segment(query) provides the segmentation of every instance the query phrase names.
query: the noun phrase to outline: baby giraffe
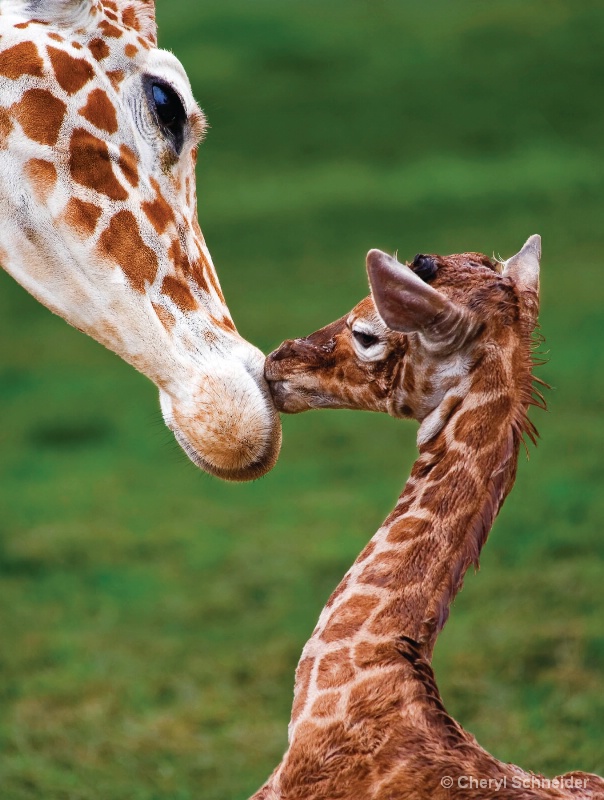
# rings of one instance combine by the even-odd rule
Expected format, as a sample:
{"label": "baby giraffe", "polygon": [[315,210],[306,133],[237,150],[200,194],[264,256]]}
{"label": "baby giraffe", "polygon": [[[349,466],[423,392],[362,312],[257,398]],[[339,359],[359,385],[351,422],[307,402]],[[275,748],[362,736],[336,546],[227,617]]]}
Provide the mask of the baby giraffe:
{"label": "baby giraffe", "polygon": [[572,773],[550,781],[494,759],[445,712],[430,666],[433,647],[469,565],[476,562],[495,517],[514,482],[518,452],[524,434],[534,441],[536,430],[526,415],[530,404],[543,405],[543,398],[534,388],[532,345],[538,310],[540,238],[533,235],[518,254],[501,266],[474,252],[445,257],[418,255],[411,265],[402,265],[377,249],[366,258],[372,294],[341,319],[306,338],[286,342],[267,359],[266,371],[278,408],[293,413],[312,408],[361,408],[419,420],[419,456],[397,505],[329,599],[298,665],[287,754],[254,800],[401,800],[405,798],[604,798],[604,780],[591,774]]}

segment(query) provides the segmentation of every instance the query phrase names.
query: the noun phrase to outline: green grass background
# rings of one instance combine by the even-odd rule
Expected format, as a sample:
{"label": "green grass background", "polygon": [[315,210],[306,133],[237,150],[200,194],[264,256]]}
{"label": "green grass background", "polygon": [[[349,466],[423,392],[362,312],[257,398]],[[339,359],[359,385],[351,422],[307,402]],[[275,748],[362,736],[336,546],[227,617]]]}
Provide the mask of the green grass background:
{"label": "green grass background", "polygon": [[[308,333],[345,312],[365,294],[364,254],[372,246],[400,253],[476,250],[510,256],[534,231],[543,234],[542,325],[551,359],[539,374],[553,385],[548,414],[534,413],[543,441],[525,464],[483,555],[479,576],[469,576],[435,652],[437,676],[448,708],[496,756],[551,775],[574,768],[604,772],[604,579],[603,270],[604,8],[595,0],[454,0],[326,0],[202,0],[158,0],[161,43],[180,55],[212,126],[198,160],[199,215],[231,309],[242,334],[268,351],[284,338]],[[251,485],[225,485],[195,470],[161,424],[155,387],[110,353],[42,308],[3,273],[0,277],[0,792],[1,800],[243,800],[263,782],[285,749],[295,663],[327,596],[394,502],[414,458],[415,424],[353,412],[320,412],[284,419],[283,454],[273,473]]]}

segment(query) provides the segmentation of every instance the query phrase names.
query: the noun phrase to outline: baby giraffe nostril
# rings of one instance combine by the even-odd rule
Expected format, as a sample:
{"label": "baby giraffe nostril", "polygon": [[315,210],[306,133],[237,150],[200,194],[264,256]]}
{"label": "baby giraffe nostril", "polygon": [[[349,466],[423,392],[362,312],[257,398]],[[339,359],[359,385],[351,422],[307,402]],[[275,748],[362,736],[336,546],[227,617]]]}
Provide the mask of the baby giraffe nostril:
{"label": "baby giraffe nostril", "polygon": [[273,362],[287,359],[296,355],[295,340],[286,340],[275,350],[269,354],[268,359]]}

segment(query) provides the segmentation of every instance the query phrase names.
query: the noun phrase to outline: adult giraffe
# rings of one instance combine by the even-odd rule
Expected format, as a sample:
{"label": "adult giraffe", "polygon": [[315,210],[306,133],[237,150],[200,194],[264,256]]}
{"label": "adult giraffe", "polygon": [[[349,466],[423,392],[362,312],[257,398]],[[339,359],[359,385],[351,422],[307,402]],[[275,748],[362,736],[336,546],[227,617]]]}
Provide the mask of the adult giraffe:
{"label": "adult giraffe", "polygon": [[197,222],[195,176],[196,153],[206,122],[194,100],[186,74],[174,55],[156,48],[156,27],[153,0],[0,0],[0,264],[44,305],[124,358],[158,385],[164,419],[189,457],[204,470],[228,480],[245,480],[261,476],[274,465],[280,448],[280,426],[263,375],[264,356],[237,333],[224,300],[209,253]]}
{"label": "adult giraffe", "polygon": [[477,252],[446,256],[417,256],[411,265],[401,265],[381,251],[369,251],[367,262],[372,292],[347,315],[303,339],[286,342],[267,358],[267,373],[279,408],[292,413],[314,408],[357,408],[417,419],[419,456],[396,506],[329,599],[298,665],[287,753],[265,786],[254,795],[254,800],[504,800],[604,800],[604,779],[576,771],[551,780],[494,759],[445,710],[430,665],[434,644],[470,564],[476,562],[494,520],[515,479],[517,459],[523,435],[534,438],[536,432],[527,415],[529,405],[543,403],[533,384],[531,348],[539,303],[540,237],[534,236],[503,267]]}

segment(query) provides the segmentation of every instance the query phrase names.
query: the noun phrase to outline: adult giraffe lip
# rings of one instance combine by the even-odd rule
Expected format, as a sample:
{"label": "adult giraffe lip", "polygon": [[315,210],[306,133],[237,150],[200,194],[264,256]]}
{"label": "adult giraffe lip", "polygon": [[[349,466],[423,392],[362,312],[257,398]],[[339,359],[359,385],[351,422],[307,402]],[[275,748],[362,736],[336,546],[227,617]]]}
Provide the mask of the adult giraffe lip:
{"label": "adult giraffe lip", "polygon": [[246,347],[228,363],[219,363],[206,373],[196,375],[194,380],[160,394],[164,420],[192,462],[205,471],[217,477],[231,481],[243,481],[252,480],[266,474],[276,463],[281,444],[281,429],[279,417],[263,374],[264,356],[246,342]]}

